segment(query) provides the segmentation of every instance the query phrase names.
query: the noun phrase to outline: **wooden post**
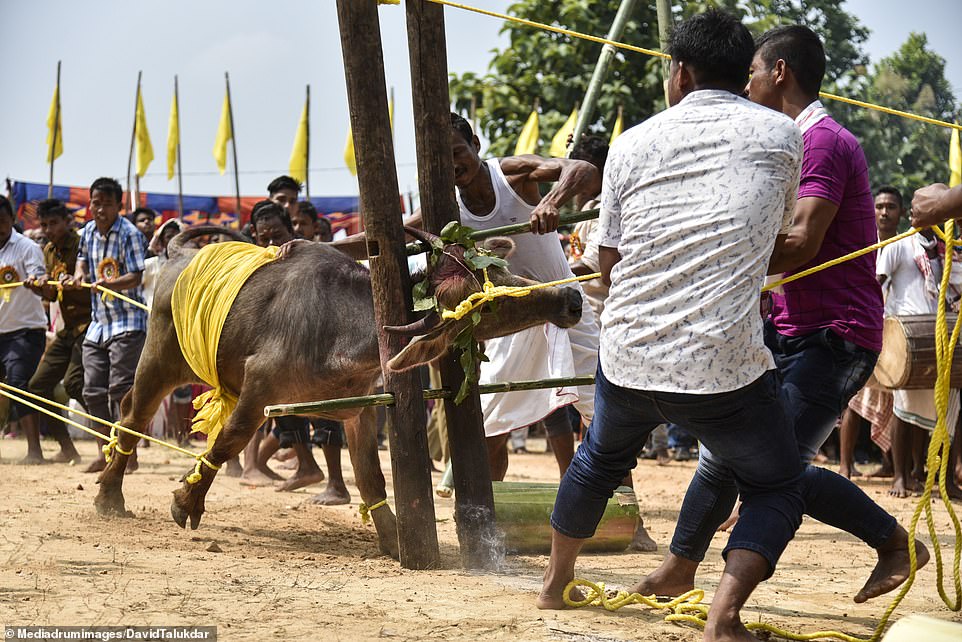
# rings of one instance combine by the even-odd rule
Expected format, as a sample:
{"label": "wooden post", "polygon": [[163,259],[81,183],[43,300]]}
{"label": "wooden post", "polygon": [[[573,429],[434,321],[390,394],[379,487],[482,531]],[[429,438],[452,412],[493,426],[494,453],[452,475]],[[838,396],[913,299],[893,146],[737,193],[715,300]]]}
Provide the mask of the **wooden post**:
{"label": "wooden post", "polygon": [[128,158],[127,173],[127,198],[126,209],[128,214],[133,210],[132,206],[131,177],[131,170],[135,144],[136,128],[136,119],[137,107],[141,83],[142,71],[138,71],[137,84],[135,95],[134,117]]}
{"label": "wooden post", "polygon": [[181,154],[181,138],[180,133],[179,102],[178,78],[175,74],[174,81],[174,99],[177,118],[177,130],[178,134],[176,152],[177,156],[176,161],[177,169],[178,191],[178,218],[183,221],[183,204],[182,173]]}
{"label": "wooden post", "polygon": [[389,120],[377,6],[375,0],[336,0],[354,146],[357,161],[361,211],[365,224],[379,346],[385,390],[395,395],[396,405],[386,410],[391,415],[390,448],[397,515],[401,566],[408,568],[423,569],[437,566],[439,556],[423,401],[418,372],[392,373],[383,365],[403,347],[404,339],[384,332],[383,326],[410,323],[412,305],[411,286],[407,263],[391,128]]}
{"label": "wooden post", "polygon": [[228,72],[225,72],[226,93],[228,104],[228,113],[230,122],[233,163],[235,182],[235,198],[236,212],[239,222],[241,219],[241,201],[239,183],[238,162],[236,148],[236,129],[233,114]]}
{"label": "wooden post", "polygon": [[310,169],[310,87],[309,83],[306,87],[306,110],[307,114],[306,123],[306,139],[305,162],[305,196],[307,201],[310,201],[310,179],[309,175]]}
{"label": "wooden post", "polygon": [[[406,4],[415,127],[421,214],[425,229],[437,233],[450,221],[460,221],[455,195],[454,172],[451,153],[451,133],[443,10],[441,6],[418,0],[408,0]],[[466,568],[481,568],[498,565],[501,553],[496,549],[501,538],[495,537],[494,502],[478,388],[476,383],[460,405],[449,399],[444,400],[456,497],[456,519],[462,562]],[[464,374],[456,355],[451,351],[439,362],[442,385],[452,390],[460,389]]]}
{"label": "wooden post", "polygon": [[[671,29],[672,24],[671,5],[670,0],[656,0],[656,4],[660,50],[664,52],[667,47],[668,39]],[[668,82],[670,74],[670,61],[666,58],[662,58],[662,65],[664,89],[666,108],[669,106],[668,87]]]}
{"label": "wooden post", "polygon": [[60,83],[61,61],[58,60],[57,68],[56,89],[56,98],[55,113],[52,145],[50,147],[50,165],[48,189],[47,198],[49,199],[53,197],[55,155],[57,143],[57,138],[60,134],[59,130],[60,122],[61,97],[60,92]]}

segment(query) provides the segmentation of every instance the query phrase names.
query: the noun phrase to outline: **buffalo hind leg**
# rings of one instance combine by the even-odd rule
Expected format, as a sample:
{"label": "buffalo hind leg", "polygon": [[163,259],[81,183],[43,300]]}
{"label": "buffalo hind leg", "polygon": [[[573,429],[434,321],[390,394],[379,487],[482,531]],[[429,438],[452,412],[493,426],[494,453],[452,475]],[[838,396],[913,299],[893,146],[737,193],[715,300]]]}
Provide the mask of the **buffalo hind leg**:
{"label": "buffalo hind leg", "polygon": [[[376,416],[374,408],[365,408],[359,415],[345,421],[344,426],[351,460],[354,471],[356,485],[363,502],[370,506],[375,504],[386,498],[386,485],[378,457]],[[390,507],[386,505],[369,513],[373,519],[378,536],[380,550],[395,559],[399,559],[397,524],[396,519]]]}
{"label": "buffalo hind leg", "polygon": [[[121,425],[141,432],[145,430],[165,396],[176,387],[177,381],[165,381],[165,368],[157,364],[146,363],[138,367],[138,372],[131,390],[125,395],[121,403]],[[122,454],[120,450],[131,452],[140,438],[119,430],[118,443],[119,449],[115,447],[111,460],[98,478],[99,490],[95,503],[98,513],[102,515],[133,516],[125,507],[122,484],[126,467],[130,456]]]}
{"label": "buffalo hind leg", "polygon": [[[213,465],[219,467],[238,455],[245,447],[253,434],[263,422],[263,409],[267,401],[260,395],[246,395],[242,392],[237,405],[205,457]],[[205,497],[218,471],[202,464],[199,469],[201,479],[195,483],[188,483],[186,475],[181,487],[174,491],[171,507],[172,518],[181,527],[185,529],[189,518],[191,529],[196,530],[205,511]],[[256,385],[249,388],[256,389]],[[193,468],[188,475],[194,472]]]}

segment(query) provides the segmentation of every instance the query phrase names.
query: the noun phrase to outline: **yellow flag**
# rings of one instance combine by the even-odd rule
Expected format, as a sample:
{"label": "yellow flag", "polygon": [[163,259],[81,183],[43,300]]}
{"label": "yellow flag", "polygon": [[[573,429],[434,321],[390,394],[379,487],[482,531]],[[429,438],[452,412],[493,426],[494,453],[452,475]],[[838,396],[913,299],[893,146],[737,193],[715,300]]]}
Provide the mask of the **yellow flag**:
{"label": "yellow flag", "polygon": [[522,130],[515,148],[514,155],[531,154],[536,153],[538,145],[539,135],[539,117],[536,109],[534,109],[529,116]]}
{"label": "yellow flag", "polygon": [[289,162],[289,175],[302,183],[306,181],[307,173],[308,151],[308,105],[306,101],[300,118],[295,137],[294,143]]}
{"label": "yellow flag", "polygon": [[225,93],[221,116],[217,132],[213,153],[219,171],[222,175],[226,172],[227,156],[227,144],[233,137],[231,117],[230,114],[230,105],[227,94]]}
{"label": "yellow flag", "polygon": [[575,107],[565,122],[555,135],[552,140],[549,152],[550,156],[560,158],[566,157],[567,143],[568,137],[573,135],[578,116],[578,109]]}
{"label": "yellow flag", "polygon": [[950,142],[949,164],[950,172],[949,187],[953,187],[962,183],[962,145],[960,145],[960,139],[959,130],[953,128],[951,135]]}
{"label": "yellow flag", "polygon": [[609,142],[609,146],[614,143],[615,139],[620,136],[623,131],[623,111],[621,107],[619,107],[617,117],[612,130]]}
{"label": "yellow flag", "polygon": [[[351,127],[349,126],[344,154],[344,161],[351,174],[357,176],[357,170],[355,154],[352,131]],[[392,136],[393,134],[393,120],[394,106],[393,89],[389,101],[389,121],[391,126]],[[293,164],[291,169],[293,172]],[[292,176],[297,177],[292,174]]]}
{"label": "yellow flag", "polygon": [[[53,96],[47,120],[48,133],[46,141],[47,145],[47,162],[49,163],[63,154],[62,135],[62,114],[60,108],[59,86],[57,86]],[[56,139],[54,142],[54,135]]]}
{"label": "yellow flag", "polygon": [[179,142],[179,124],[177,98],[176,93],[172,100],[168,129],[167,150],[167,170],[168,180],[173,178],[175,171],[177,156],[177,149]]}
{"label": "yellow flag", "polygon": [[135,137],[137,149],[136,164],[136,173],[139,177],[143,177],[154,157],[153,151],[146,123],[146,118],[142,100],[142,94],[138,89],[135,119]]}

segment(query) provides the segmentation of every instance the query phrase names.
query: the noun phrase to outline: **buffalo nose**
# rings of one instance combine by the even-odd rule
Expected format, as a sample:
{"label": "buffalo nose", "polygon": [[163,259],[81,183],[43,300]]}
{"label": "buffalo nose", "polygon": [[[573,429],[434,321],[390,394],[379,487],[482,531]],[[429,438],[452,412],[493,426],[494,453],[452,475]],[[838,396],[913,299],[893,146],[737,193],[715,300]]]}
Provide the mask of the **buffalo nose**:
{"label": "buffalo nose", "polygon": [[582,296],[579,290],[572,288],[567,288],[566,291],[568,311],[572,314],[576,315],[580,318],[582,312],[583,300]]}

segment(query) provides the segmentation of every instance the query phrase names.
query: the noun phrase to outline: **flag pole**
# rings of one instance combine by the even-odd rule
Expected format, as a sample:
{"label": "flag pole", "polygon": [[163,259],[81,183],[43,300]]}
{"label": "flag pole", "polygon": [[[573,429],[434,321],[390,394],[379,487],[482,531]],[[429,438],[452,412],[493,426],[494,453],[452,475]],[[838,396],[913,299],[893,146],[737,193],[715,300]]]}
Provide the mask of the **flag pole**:
{"label": "flag pole", "polygon": [[57,68],[56,89],[57,99],[55,109],[54,127],[53,134],[52,145],[50,148],[50,168],[47,198],[53,198],[54,174],[54,164],[56,153],[58,135],[60,135],[59,129],[60,121],[60,83],[61,61],[58,60]]}
{"label": "flag pole", "polygon": [[131,172],[132,162],[134,150],[136,133],[137,113],[137,106],[140,93],[142,71],[138,71],[137,84],[135,95],[134,122],[133,124],[129,152],[127,170],[127,197],[126,208],[128,213],[132,211]]}
{"label": "flag pole", "polygon": [[241,215],[241,201],[239,185],[238,162],[236,148],[236,131],[232,109],[232,103],[230,94],[229,75],[225,70],[225,78],[228,107],[228,114],[230,122],[231,132],[231,139],[233,154],[233,163],[235,179],[235,195],[236,213],[240,222]]}
{"label": "flag pole", "polygon": [[176,74],[174,77],[174,100],[177,120],[176,125],[178,134],[176,151],[177,155],[176,164],[177,168],[178,188],[178,217],[182,220],[184,215],[183,206],[182,173],[181,160],[181,154],[179,110],[178,78]]}
{"label": "flag pole", "polygon": [[306,140],[305,163],[305,187],[306,199],[310,202],[310,179],[309,175],[310,167],[310,85],[307,83],[306,90]]}

